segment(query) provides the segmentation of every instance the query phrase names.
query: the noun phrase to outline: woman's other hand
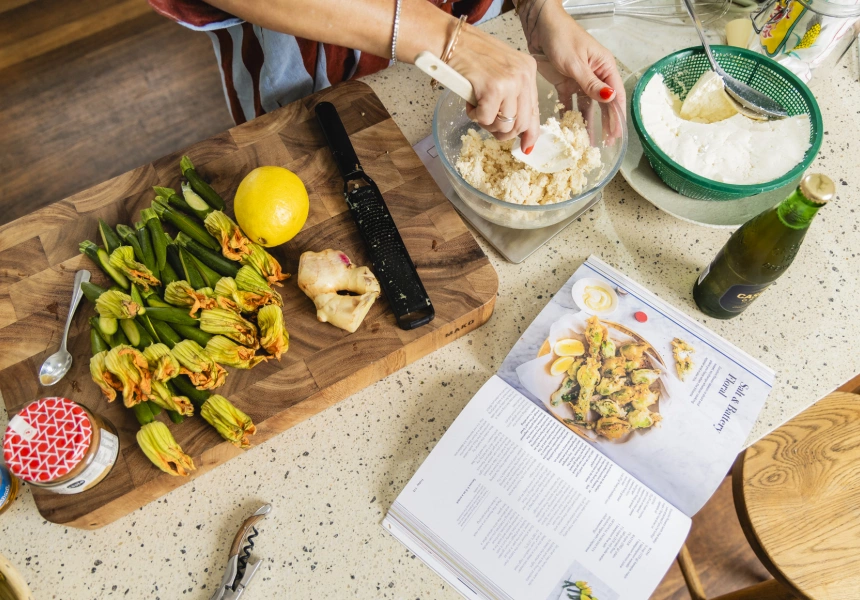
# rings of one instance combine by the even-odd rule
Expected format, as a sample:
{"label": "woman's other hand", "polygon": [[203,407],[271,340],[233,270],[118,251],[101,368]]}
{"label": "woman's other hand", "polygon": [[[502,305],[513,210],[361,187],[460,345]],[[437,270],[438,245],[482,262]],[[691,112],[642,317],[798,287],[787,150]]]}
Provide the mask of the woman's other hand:
{"label": "woman's other hand", "polygon": [[[623,111],[626,107],[624,86],[612,53],[598,42],[565,12],[560,0],[522,0],[518,5],[518,11],[531,54],[543,54],[552,68],[562,77],[571,77],[588,96],[600,102],[610,102],[618,98]],[[552,81],[553,76],[542,68],[541,73]]]}
{"label": "woman's other hand", "polygon": [[478,103],[477,107],[467,106],[467,115],[500,140],[507,140],[521,135],[521,146],[526,152],[534,145],[539,134],[539,121],[536,79],[536,61],[529,55],[518,51],[501,41],[473,27],[464,26],[454,52],[449,61],[449,65],[469,80],[473,86]]}

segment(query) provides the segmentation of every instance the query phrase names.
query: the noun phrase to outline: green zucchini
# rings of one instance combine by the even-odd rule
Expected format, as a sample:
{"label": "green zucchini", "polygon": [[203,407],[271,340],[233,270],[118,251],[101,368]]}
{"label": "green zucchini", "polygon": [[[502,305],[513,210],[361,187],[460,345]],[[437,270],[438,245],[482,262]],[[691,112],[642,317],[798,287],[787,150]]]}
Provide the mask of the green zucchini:
{"label": "green zucchini", "polygon": [[181,185],[182,195],[186,203],[198,218],[203,219],[214,210],[201,196],[194,191],[189,183],[184,183]]}
{"label": "green zucchini", "polygon": [[141,340],[140,331],[138,328],[137,323],[132,319],[120,319],[120,326],[128,339],[130,344],[131,345],[136,347],[140,345]]}
{"label": "green zucchini", "polygon": [[182,213],[174,209],[163,199],[157,198],[152,205],[159,218],[170,223],[178,229],[205,246],[213,250],[220,250],[220,245],[216,239],[207,231],[201,222],[190,216]]}
{"label": "green zucchini", "polygon": [[175,323],[171,323],[170,326],[176,333],[186,339],[192,340],[202,347],[205,347],[208,342],[215,335],[202,331],[199,327],[186,325]]}
{"label": "green zucchini", "polygon": [[164,287],[180,279],[176,272],[168,261],[165,261],[165,263],[161,269],[161,282]]}
{"label": "green zucchini", "polygon": [[173,306],[163,300],[159,297],[154,295],[147,298],[147,307],[168,308],[172,308]]}
{"label": "green zucchini", "polygon": [[99,329],[107,335],[112,336],[117,333],[118,329],[118,319],[111,317],[98,317],[99,323]]}
{"label": "green zucchini", "polygon": [[122,245],[121,240],[112,227],[100,218],[99,221],[99,231],[105,248],[108,255],[113,252],[116,248]]}
{"label": "green zucchini", "polygon": [[186,397],[199,409],[212,394],[205,390],[198,390],[188,378],[186,375],[180,375],[170,380],[169,385],[172,384],[182,395]]}
{"label": "green zucchini", "polygon": [[146,208],[141,211],[141,217],[149,231],[156,258],[156,263],[159,270],[163,272],[166,262],[166,250],[168,242],[161,222],[154,210],[151,208]]}
{"label": "green zucchini", "polygon": [[149,402],[141,402],[132,407],[136,419],[141,426],[151,423],[155,420],[155,416],[152,411]]}
{"label": "green zucchini", "polygon": [[198,268],[197,263],[192,255],[183,248],[179,247],[179,255],[183,270],[184,277],[191,287],[196,290],[205,287],[214,287],[209,285]]}
{"label": "green zucchini", "polygon": [[136,260],[145,265],[146,263],[142,248],[136,234],[135,230],[128,226],[123,224],[118,224],[116,230],[120,237],[125,243],[133,248]]}
{"label": "green zucchini", "polygon": [[152,320],[157,320],[169,323],[176,323],[182,325],[196,325],[200,320],[189,315],[187,309],[173,307],[169,308],[157,307],[152,307],[147,309],[146,314],[148,314]]}
{"label": "green zucchini", "polygon": [[110,347],[102,336],[97,327],[91,326],[90,331],[91,350],[93,355],[95,355],[103,351],[109,350]]}
{"label": "green zucchini", "polygon": [[150,271],[156,279],[161,279],[160,273],[151,236],[148,228],[142,222],[136,224],[136,235],[144,257],[143,263]]}
{"label": "green zucchini", "polygon": [[183,415],[171,410],[167,411],[168,416],[173,423],[178,424],[182,423],[186,419]]}
{"label": "green zucchini", "polygon": [[178,279],[184,279],[184,272],[179,252],[179,246],[172,242],[167,245],[167,262],[173,269],[176,274]]}
{"label": "green zucchini", "polygon": [[122,329],[118,327],[116,332],[111,336],[110,335],[109,343],[112,348],[121,345],[130,345],[129,341]]}
{"label": "green zucchini", "polygon": [[79,244],[79,251],[87,256],[98,266],[119,286],[124,290],[128,290],[129,286],[129,282],[125,275],[109,263],[109,254],[104,250],[89,240],[85,240]]}
{"label": "green zucchini", "polygon": [[240,266],[235,262],[225,258],[221,255],[200,244],[188,236],[180,232],[176,238],[176,244],[184,248],[202,263],[222,276],[235,277],[239,270]]}
{"label": "green zucchini", "polygon": [[97,285],[90,282],[81,282],[81,290],[86,298],[91,302],[95,303],[98,298],[107,290]]}
{"label": "green zucchini", "polygon": [[178,342],[182,341],[182,338],[165,322],[153,320],[151,322],[157,334],[157,340],[171,348]]}
{"label": "green zucchini", "polygon": [[206,182],[201,177],[194,167],[189,157],[183,156],[180,162],[180,169],[183,175],[189,182],[193,190],[203,198],[208,205],[217,210],[225,210],[226,206],[224,201],[216,191]]}
{"label": "green zucchini", "polygon": [[[205,285],[200,287],[208,287],[213,289],[222,276],[218,273],[206,265],[189,252],[189,254],[196,268],[205,282]],[[199,287],[194,289],[200,289]]]}

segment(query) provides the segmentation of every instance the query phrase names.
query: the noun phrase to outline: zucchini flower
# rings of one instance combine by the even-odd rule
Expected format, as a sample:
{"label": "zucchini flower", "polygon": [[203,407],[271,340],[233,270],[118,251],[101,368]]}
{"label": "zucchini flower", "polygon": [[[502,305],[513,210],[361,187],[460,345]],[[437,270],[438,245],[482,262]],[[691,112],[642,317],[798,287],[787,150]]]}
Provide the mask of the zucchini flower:
{"label": "zucchini flower", "polygon": [[289,273],[283,273],[281,266],[275,258],[270,254],[260,245],[252,242],[250,246],[251,251],[250,254],[243,255],[240,260],[241,264],[252,267],[267,280],[270,285],[274,285],[283,286],[278,282],[290,277]]}
{"label": "zucchini flower", "polygon": [[164,300],[171,305],[182,307],[190,307],[189,315],[194,316],[198,309],[213,308],[217,305],[211,288],[203,288],[199,290],[194,290],[188,282],[184,280],[178,280],[167,285],[164,292]]}
{"label": "zucchini flower", "polygon": [[283,302],[280,294],[272,289],[269,285],[267,280],[251,266],[242,266],[234,279],[239,290],[254,293],[266,299],[265,304],[276,304],[283,307]]}
{"label": "zucchini flower", "polygon": [[123,386],[111,372],[106,368],[106,357],[109,351],[102,351],[92,356],[90,360],[90,371],[92,379],[99,387],[110,402],[116,400],[116,392],[122,390]]}
{"label": "zucchini flower", "polygon": [[135,260],[133,247],[129,246],[118,246],[111,254],[109,258],[110,265],[119,270],[133,282],[141,286],[143,292],[148,292],[151,287],[160,285],[161,283],[145,265]]}
{"label": "zucchini flower", "polygon": [[175,345],[172,351],[181,364],[180,373],[188,375],[195,387],[202,390],[213,389],[223,384],[227,374],[225,369],[219,365],[193,340],[183,340]]}
{"label": "zucchini flower", "polygon": [[228,310],[220,309],[210,309],[201,311],[200,324],[200,330],[217,335],[223,335],[249,348],[259,348],[259,343],[256,326],[236,313]]}
{"label": "zucchini flower", "polygon": [[192,416],[194,413],[194,407],[188,398],[174,393],[166,383],[159,381],[152,381],[152,392],[148,399],[165,410],[172,410],[183,416]]}
{"label": "zucchini flower", "polygon": [[127,345],[120,345],[107,352],[105,359],[105,366],[117,379],[121,386],[124,405],[128,408],[147,400],[151,390],[151,377],[147,360],[141,352]]}
{"label": "zucchini flower", "polygon": [[241,369],[249,369],[270,358],[267,356],[256,356],[254,349],[240,345],[229,339],[221,335],[216,335],[210,339],[206,346],[205,350],[217,363]]}
{"label": "zucchini flower", "polygon": [[289,344],[289,335],[284,325],[282,310],[277,306],[271,305],[262,307],[258,313],[258,324],[260,332],[260,344],[267,352],[279,360],[281,355],[288,350]]}
{"label": "zucchini flower", "polygon": [[267,303],[267,297],[261,296],[252,292],[243,291],[239,290],[234,279],[230,277],[223,277],[216,283],[215,290],[215,294],[217,305],[221,308],[235,312],[253,313],[260,307]]}
{"label": "zucchini flower", "polygon": [[248,436],[256,433],[256,428],[250,417],[234,406],[231,402],[221,395],[214,394],[206,400],[201,409],[200,414],[209,424],[213,426],[224,439],[243,449],[250,446]]}
{"label": "zucchini flower", "polygon": [[109,290],[101,294],[95,303],[96,309],[100,316],[122,319],[132,318],[145,311],[143,307],[132,299],[130,296],[118,290]]}
{"label": "zucchini flower", "polygon": [[144,356],[148,361],[153,380],[161,382],[165,382],[179,374],[180,370],[180,366],[179,362],[166,345],[162,343],[155,343],[145,348],[143,351]]}
{"label": "zucchini flower", "polygon": [[187,476],[195,467],[192,459],[184,453],[166,425],[158,420],[141,427],[136,436],[139,447],[153,464],[163,471],[174,476]]}
{"label": "zucchini flower", "polygon": [[251,241],[246,237],[237,224],[224,213],[216,210],[207,215],[204,221],[204,224],[209,233],[212,235],[220,242],[223,256],[231,260],[237,261],[241,259],[243,255],[251,253],[250,245]]}

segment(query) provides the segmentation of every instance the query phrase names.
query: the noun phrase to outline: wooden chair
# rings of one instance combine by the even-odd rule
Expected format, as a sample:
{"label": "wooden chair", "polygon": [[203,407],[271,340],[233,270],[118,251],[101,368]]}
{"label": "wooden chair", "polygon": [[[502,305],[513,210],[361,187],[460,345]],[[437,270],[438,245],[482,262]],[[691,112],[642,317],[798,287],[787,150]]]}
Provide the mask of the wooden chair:
{"label": "wooden chair", "polygon": [[[740,454],[734,466],[732,486],[737,514],[746,539],[773,579],[711,600],[857,600],[860,596],[860,395],[839,391],[829,395]],[[708,600],[685,545],[677,558],[692,600]]]}

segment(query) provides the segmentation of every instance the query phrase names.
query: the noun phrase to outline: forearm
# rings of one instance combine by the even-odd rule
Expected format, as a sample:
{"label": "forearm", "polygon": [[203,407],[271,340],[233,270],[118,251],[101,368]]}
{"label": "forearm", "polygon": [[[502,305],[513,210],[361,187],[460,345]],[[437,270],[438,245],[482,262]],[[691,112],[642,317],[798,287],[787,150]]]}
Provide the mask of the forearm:
{"label": "forearm", "polygon": [[[359,50],[383,57],[390,57],[395,5],[395,0],[207,0],[208,3],[247,21],[268,29],[304,38]],[[440,57],[456,20],[425,0],[402,0],[401,14],[397,46],[397,59],[411,64],[419,52],[426,50]]]}

